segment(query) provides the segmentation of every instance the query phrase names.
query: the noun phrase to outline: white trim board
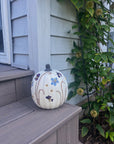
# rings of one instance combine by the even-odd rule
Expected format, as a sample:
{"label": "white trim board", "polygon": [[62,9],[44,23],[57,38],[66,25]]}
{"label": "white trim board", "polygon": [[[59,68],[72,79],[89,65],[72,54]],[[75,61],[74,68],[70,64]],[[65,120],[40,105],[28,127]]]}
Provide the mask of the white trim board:
{"label": "white trim board", "polygon": [[28,4],[28,32],[29,50],[29,63],[30,69],[35,71],[36,72],[45,69],[45,65],[49,63],[50,65],[50,0],[29,0],[27,4]]}
{"label": "white trim board", "polygon": [[12,48],[11,40],[12,42],[11,37],[11,30],[10,15],[10,1],[8,0],[1,0],[1,8],[2,20],[3,32],[3,36],[4,42],[3,40],[4,44],[4,53],[0,53],[0,63],[12,64],[11,63],[11,46]]}

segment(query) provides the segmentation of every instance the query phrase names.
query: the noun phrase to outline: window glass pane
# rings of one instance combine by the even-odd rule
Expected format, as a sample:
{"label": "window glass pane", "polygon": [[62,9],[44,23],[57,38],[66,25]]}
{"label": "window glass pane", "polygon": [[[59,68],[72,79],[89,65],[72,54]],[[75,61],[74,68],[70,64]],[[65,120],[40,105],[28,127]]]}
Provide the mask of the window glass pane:
{"label": "window glass pane", "polygon": [[1,0],[0,1],[0,52],[4,52],[3,39],[2,27],[2,23],[1,12]]}

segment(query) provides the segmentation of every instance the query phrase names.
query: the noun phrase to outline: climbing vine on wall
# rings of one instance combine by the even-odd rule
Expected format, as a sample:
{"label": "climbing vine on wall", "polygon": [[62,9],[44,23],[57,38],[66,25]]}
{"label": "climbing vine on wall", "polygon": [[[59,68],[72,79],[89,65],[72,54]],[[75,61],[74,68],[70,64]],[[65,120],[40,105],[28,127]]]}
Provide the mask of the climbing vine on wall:
{"label": "climbing vine on wall", "polygon": [[[97,94],[99,90],[105,89],[104,88],[104,86],[113,79],[113,73],[109,72],[111,71],[110,63],[111,65],[114,61],[113,54],[110,49],[114,49],[114,47],[110,47],[107,52],[103,52],[100,46],[100,44],[108,46],[107,45],[108,41],[110,40],[114,46],[114,43],[110,37],[109,32],[110,32],[110,28],[113,27],[113,23],[111,23],[111,19],[112,19],[110,10],[105,7],[104,5],[104,1],[100,0],[71,0],[72,4],[75,6],[77,15],[78,21],[72,28],[76,30],[77,31],[73,34],[80,36],[80,45],[77,45],[74,41],[73,45],[74,47],[71,52],[72,53],[71,57],[67,59],[68,62],[73,65],[71,72],[74,76],[74,82],[70,83],[69,88],[73,89],[70,91],[68,99],[72,98],[74,96],[78,93],[78,94],[83,95],[85,90],[85,94],[87,94],[87,88],[88,90],[88,95],[90,94],[93,89],[94,89]],[[86,88],[80,88],[79,90],[80,82],[83,82],[82,81],[87,85],[86,90],[84,89]],[[108,0],[105,0],[105,4],[106,3],[110,5],[112,1]]]}
{"label": "climbing vine on wall", "polygon": [[[77,45],[75,41],[73,43],[73,48],[71,52],[71,56],[67,60],[73,67],[70,73],[74,75],[74,82],[70,83],[69,88],[70,90],[68,98],[69,100],[77,94],[83,96],[87,94],[88,102],[82,106],[85,110],[89,108],[87,118],[82,120],[81,123],[86,124],[82,128],[82,135],[83,137],[88,134],[88,130],[94,138],[97,137],[97,133],[99,132],[99,134],[110,142],[114,142],[114,92],[112,87],[110,86],[114,85],[114,75],[112,65],[114,62],[114,55],[112,52],[114,49],[114,43],[110,36],[110,30],[114,25],[111,21],[112,17],[110,12],[114,12],[114,3],[110,0],[70,0],[76,9],[77,18],[78,20],[72,28],[75,29],[74,35],[78,35],[81,42]],[[109,47],[107,51],[102,51],[102,45],[108,46],[109,40],[112,44],[112,47]],[[91,102],[89,98],[93,91],[95,95],[95,101]],[[104,128],[101,122],[102,117],[108,128],[108,130]],[[83,87],[81,87],[81,81],[86,85]],[[108,8],[104,5],[109,5],[109,10]],[[103,117],[100,115],[103,114]]]}

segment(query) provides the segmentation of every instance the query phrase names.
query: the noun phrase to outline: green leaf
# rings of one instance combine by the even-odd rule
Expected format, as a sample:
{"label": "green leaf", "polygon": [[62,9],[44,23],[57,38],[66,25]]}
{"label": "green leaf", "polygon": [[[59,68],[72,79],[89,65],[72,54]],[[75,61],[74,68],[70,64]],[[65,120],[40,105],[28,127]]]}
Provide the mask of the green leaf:
{"label": "green leaf", "polygon": [[75,29],[79,27],[79,25],[75,24],[77,25],[73,25],[72,28],[73,29]]}
{"label": "green leaf", "polygon": [[109,57],[109,59],[113,64],[114,62],[114,58],[113,57]]}
{"label": "green leaf", "polygon": [[71,1],[78,11],[79,11],[80,8],[82,8],[84,4],[84,0],[71,0]]}
{"label": "green leaf", "polygon": [[87,24],[85,25],[87,29],[88,29],[90,25]]}
{"label": "green leaf", "polygon": [[98,114],[99,112],[99,105],[96,103],[95,102],[93,106],[94,108],[97,112]]}
{"label": "green leaf", "polygon": [[107,67],[106,70],[106,72],[110,72],[111,68],[109,67]]}
{"label": "green leaf", "polygon": [[84,123],[90,124],[91,122],[91,120],[89,119],[84,119],[79,122],[86,124]]}
{"label": "green leaf", "polygon": [[110,135],[109,136],[111,141],[114,142],[114,137]]}
{"label": "green leaf", "polygon": [[114,41],[110,38],[109,39],[114,46]]}
{"label": "green leaf", "polygon": [[89,131],[87,127],[82,127],[82,132],[81,130],[82,137],[86,136],[88,132]]}
{"label": "green leaf", "polygon": [[99,0],[93,0],[95,3],[100,4]]}
{"label": "green leaf", "polygon": [[114,115],[110,114],[109,122],[110,126],[113,124],[114,124]]}
{"label": "green leaf", "polygon": [[86,9],[93,18],[94,10],[95,9],[90,8],[86,8]]}
{"label": "green leaf", "polygon": [[69,88],[75,87],[76,83],[77,82],[72,82],[69,84]]}
{"label": "green leaf", "polygon": [[114,136],[114,132],[110,132],[110,134],[113,138]]}
{"label": "green leaf", "polygon": [[94,58],[94,59],[96,63],[100,62],[101,58],[101,56],[100,55],[96,55]]}
{"label": "green leaf", "polygon": [[69,100],[76,95],[73,91],[70,91],[68,95],[67,101],[68,100]]}
{"label": "green leaf", "polygon": [[97,123],[96,128],[103,137],[105,137],[104,129],[101,127],[102,126],[98,124]]}
{"label": "green leaf", "polygon": [[103,61],[107,63],[108,61],[108,59],[106,55],[101,55],[101,56],[103,60]]}
{"label": "green leaf", "polygon": [[107,139],[109,135],[109,132],[106,132],[106,134],[105,138]]}

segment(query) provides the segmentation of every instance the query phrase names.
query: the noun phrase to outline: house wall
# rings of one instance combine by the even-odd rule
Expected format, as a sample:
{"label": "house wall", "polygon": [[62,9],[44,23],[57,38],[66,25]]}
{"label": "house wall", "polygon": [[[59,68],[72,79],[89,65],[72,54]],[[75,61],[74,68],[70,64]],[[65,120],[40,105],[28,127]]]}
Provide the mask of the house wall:
{"label": "house wall", "polygon": [[[52,68],[52,69],[56,69],[61,71],[64,75],[69,83],[74,81],[74,77],[70,73],[72,67],[66,60],[71,54],[71,50],[73,47],[73,41],[75,41],[78,45],[79,41],[79,38],[75,35],[72,33],[77,30],[72,30],[72,26],[77,22],[75,9],[69,0],[62,1],[52,0],[42,0],[44,1],[38,0],[28,0],[30,1],[24,0],[10,0],[11,2],[10,6],[11,8],[11,18],[12,30],[13,52],[13,65],[17,67],[26,69],[29,68],[35,71],[36,72],[44,69],[45,64],[50,63]],[[80,102],[83,98],[77,95],[77,96],[70,101],[68,102],[74,104]]]}
{"label": "house wall", "polygon": [[[101,44],[100,45],[103,52],[107,52],[107,46],[109,47],[112,47],[112,45],[110,41],[109,41],[108,45],[106,46]],[[114,27],[111,27],[110,31],[110,35],[113,41],[114,41]],[[114,14],[111,14],[112,18],[111,21],[114,25]],[[105,3],[104,3],[106,8],[109,9],[110,7],[108,3],[108,6],[106,1]]]}
{"label": "house wall", "polygon": [[71,50],[73,47],[73,41],[77,41],[75,42],[78,43],[78,38],[77,36],[72,34],[72,27],[76,22],[76,13],[74,8],[70,2],[68,1],[70,0],[61,1],[59,2],[55,0],[51,0],[50,5],[51,3],[50,10],[51,8],[50,15],[50,44],[50,49],[51,65],[53,69],[56,69],[61,71],[65,76],[68,82],[69,83],[73,81],[73,77],[70,73],[72,67],[66,60],[69,56],[70,58]]}
{"label": "house wall", "polygon": [[[73,47],[73,41],[75,41],[78,45],[79,41],[79,37],[78,36],[73,34],[76,30],[77,29],[73,30],[72,27],[75,23],[77,23],[76,13],[75,9],[69,0],[58,1],[56,0],[51,0],[50,3],[50,24],[50,57],[51,65],[53,69],[57,69],[61,71],[63,73],[67,80],[68,84],[74,81],[74,78],[72,74],[71,76],[71,71],[72,65],[67,62],[66,61],[67,58],[71,56],[71,50]],[[67,102],[73,104],[74,104],[78,103],[86,98],[78,95],[77,95],[69,101]]]}
{"label": "house wall", "polygon": [[29,59],[29,54],[28,56],[29,51],[28,46],[28,32],[27,15],[27,0],[11,0],[10,4],[11,12],[11,21],[12,37],[12,65],[17,67],[27,69],[29,65],[28,61]]}

